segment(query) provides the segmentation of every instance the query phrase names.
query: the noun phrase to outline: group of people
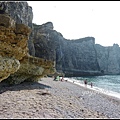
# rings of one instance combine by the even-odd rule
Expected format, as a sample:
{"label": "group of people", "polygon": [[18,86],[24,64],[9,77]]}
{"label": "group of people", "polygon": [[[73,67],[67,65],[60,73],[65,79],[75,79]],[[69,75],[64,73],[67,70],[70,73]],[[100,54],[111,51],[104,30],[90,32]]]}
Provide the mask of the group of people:
{"label": "group of people", "polygon": [[[62,79],[60,76],[54,76],[54,79],[52,80],[57,81],[64,81],[64,77],[62,75]],[[87,87],[88,82],[86,78],[84,81],[85,88],[86,87]],[[91,81],[90,85],[92,89],[93,86],[93,83]]]}
{"label": "group of people", "polygon": [[[86,88],[88,83],[86,79],[85,78],[84,82]],[[90,85],[92,89],[93,86],[93,83],[91,81]]]}
{"label": "group of people", "polygon": [[60,76],[54,76],[54,81],[64,81],[64,78],[63,75],[61,79]]}

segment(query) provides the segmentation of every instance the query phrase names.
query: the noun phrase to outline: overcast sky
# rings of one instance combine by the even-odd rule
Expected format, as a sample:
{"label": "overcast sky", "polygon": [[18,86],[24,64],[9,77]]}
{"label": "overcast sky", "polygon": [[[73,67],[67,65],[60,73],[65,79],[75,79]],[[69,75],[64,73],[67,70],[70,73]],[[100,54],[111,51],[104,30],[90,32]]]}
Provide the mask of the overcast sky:
{"label": "overcast sky", "polygon": [[115,43],[117,43],[120,47],[120,1],[27,1],[29,6],[31,6],[33,10],[33,23],[40,25],[49,21],[53,23],[54,29],[62,34],[64,38],[69,39],[77,39],[87,37],[95,37],[95,43],[104,46],[111,46]]}

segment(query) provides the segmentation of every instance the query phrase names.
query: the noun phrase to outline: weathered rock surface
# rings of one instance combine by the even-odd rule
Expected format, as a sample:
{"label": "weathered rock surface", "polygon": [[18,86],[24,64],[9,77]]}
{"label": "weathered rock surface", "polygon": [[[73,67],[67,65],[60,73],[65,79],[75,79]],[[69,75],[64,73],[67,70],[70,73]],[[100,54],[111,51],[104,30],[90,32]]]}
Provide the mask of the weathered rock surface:
{"label": "weathered rock surface", "polygon": [[[11,2],[0,2],[1,5],[1,3],[5,5],[6,6],[5,10],[6,8],[5,12],[8,13],[11,18],[15,20],[14,21],[18,24],[23,24],[30,27],[31,29],[32,27],[32,22],[33,16],[32,7],[28,6],[28,3],[26,2],[18,2],[20,1],[13,2],[9,1]],[[32,39],[32,31],[31,33],[28,40],[28,48],[30,49],[29,53],[34,56],[35,51],[34,50],[34,45]]]}
{"label": "weathered rock surface", "polygon": [[51,61],[40,58],[27,55],[21,60],[20,61],[20,68],[15,73],[10,75],[10,77],[6,80],[9,81],[10,84],[18,84],[26,80],[29,81],[38,81],[38,79],[43,77],[49,74],[53,74],[55,72],[54,63],[55,62]]}
{"label": "weathered rock surface", "polygon": [[33,16],[32,7],[28,6],[28,3],[27,2],[23,2],[15,1],[14,2],[10,1],[9,2],[0,2],[0,4],[3,3],[1,4],[5,5],[5,13],[8,14],[9,14],[9,15],[13,20],[14,18],[14,21],[18,24],[25,24],[27,26],[32,27],[32,22]]}
{"label": "weathered rock surface", "polygon": [[[30,29],[26,26],[24,25],[22,25],[22,27],[20,24],[16,25],[14,20],[7,15],[5,14],[0,14],[0,60],[1,58],[0,65],[0,69],[1,67],[0,72],[1,76],[0,81],[4,80],[6,78],[12,73],[16,72],[19,69],[20,65],[19,60],[20,60],[28,53],[27,42],[28,37],[29,33],[30,33]],[[24,26],[24,31],[21,32],[22,33],[17,33],[18,29],[23,29],[23,26]],[[19,28],[16,26],[20,26]],[[28,35],[24,35],[24,34],[28,34]],[[26,30],[28,31],[25,32],[25,30]]]}
{"label": "weathered rock surface", "polygon": [[20,65],[19,60],[13,58],[1,57],[0,55],[0,82],[5,79],[9,77],[10,75],[11,74],[15,72],[19,69]]}
{"label": "weathered rock surface", "polygon": [[[33,24],[33,30],[32,35],[34,46],[35,52],[35,56],[38,57],[39,57],[50,60],[55,60],[55,53],[56,55],[55,50],[55,45],[56,47],[54,40],[53,40],[50,38],[54,35],[52,35],[53,27],[52,23],[47,23],[42,25],[37,25]],[[48,24],[49,27],[47,27],[47,24]]]}
{"label": "weathered rock surface", "polygon": [[14,21],[8,14],[0,14],[0,81],[4,80],[5,78],[9,83],[14,84],[18,84],[24,81],[30,79],[28,80],[36,81],[38,77],[39,78],[42,77],[48,74],[51,74],[55,72],[55,68],[54,70],[55,65],[54,61],[52,61],[40,58],[34,57],[29,55],[28,47],[28,43],[27,41],[29,37],[31,30],[29,27],[23,24],[19,24]]}

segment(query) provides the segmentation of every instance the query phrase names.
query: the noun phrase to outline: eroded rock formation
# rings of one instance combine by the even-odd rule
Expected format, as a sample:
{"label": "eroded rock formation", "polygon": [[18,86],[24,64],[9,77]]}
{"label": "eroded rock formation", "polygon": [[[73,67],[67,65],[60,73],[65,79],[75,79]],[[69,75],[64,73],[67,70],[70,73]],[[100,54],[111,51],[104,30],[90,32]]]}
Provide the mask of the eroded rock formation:
{"label": "eroded rock formation", "polygon": [[[15,21],[8,16],[4,14],[0,14],[0,60],[1,58],[0,65],[1,65],[0,68],[1,68],[0,71],[0,81],[4,80],[6,78],[12,73],[16,72],[19,69],[20,65],[19,60],[21,60],[27,53],[28,52],[27,43],[28,35],[25,39],[24,37],[25,37],[24,33],[23,35],[15,32],[18,30],[15,24]],[[18,35],[19,36],[23,36],[23,39],[19,39]],[[21,40],[25,44],[23,48],[23,45],[21,43]],[[27,27],[28,32],[27,30],[28,34],[30,32],[28,28]]]}
{"label": "eroded rock formation", "polygon": [[9,81],[10,84],[18,84],[26,80],[29,81],[37,81],[41,78],[47,75],[52,74],[55,72],[55,68],[54,64],[55,65],[53,61],[46,60],[41,58],[35,57],[29,55],[25,56],[21,61],[20,59],[20,68],[15,73],[10,75],[10,77],[6,80]]}
{"label": "eroded rock formation", "polygon": [[[56,49],[58,42],[56,41],[58,41],[57,37],[59,36],[58,33],[54,30],[53,29],[53,24],[51,22],[47,22],[47,23],[41,25],[37,25],[33,24],[32,38],[34,45],[35,52],[35,56],[38,57],[50,60],[56,61]],[[31,53],[33,52],[30,49]]]}
{"label": "eroded rock formation", "polygon": [[[7,2],[0,2],[0,4],[2,3],[2,6],[1,7],[5,5],[6,6],[5,11],[4,13],[8,13],[9,16],[13,19],[14,19],[14,21],[18,24],[23,24],[30,27],[32,30],[32,24],[33,16],[32,7],[28,6],[28,3],[26,2],[22,2],[16,1],[12,2],[11,1]],[[30,35],[29,34],[28,44],[28,48],[30,49],[29,53],[31,54],[29,55],[35,56],[35,51],[33,42],[32,37],[32,31]]]}
{"label": "eroded rock formation", "polygon": [[28,45],[28,41],[31,30],[28,26],[21,23],[21,24],[16,23],[9,15],[5,14],[0,14],[0,81],[7,79],[6,80],[13,84],[18,84],[24,81],[25,80],[29,80],[27,79],[34,81],[38,80],[38,78],[42,77],[48,74],[51,74],[55,72],[54,65],[54,61],[52,61],[40,58],[34,57],[29,55]]}

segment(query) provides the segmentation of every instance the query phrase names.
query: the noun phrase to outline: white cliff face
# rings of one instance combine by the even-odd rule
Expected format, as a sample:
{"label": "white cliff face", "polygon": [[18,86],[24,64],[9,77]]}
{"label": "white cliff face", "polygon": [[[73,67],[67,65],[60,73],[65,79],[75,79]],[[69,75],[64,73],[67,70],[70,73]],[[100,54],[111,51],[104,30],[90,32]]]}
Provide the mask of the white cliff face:
{"label": "white cliff face", "polygon": [[114,44],[113,47],[110,47],[108,53],[109,51],[108,64],[108,73],[112,74],[116,73],[114,74],[120,74],[120,50],[119,46]]}
{"label": "white cliff face", "polygon": [[[58,43],[61,43],[58,48],[57,58],[58,56],[58,58],[56,62],[57,68],[57,70],[65,71],[69,76],[69,74],[73,75],[76,74],[77,76],[80,75],[89,75],[93,74],[95,75],[98,70],[98,75],[105,74],[120,74],[120,49],[118,45],[116,44],[112,45],[114,46],[106,47],[102,46],[94,43],[94,42],[95,41],[90,38],[86,39],[72,40],[65,40],[65,39]],[[86,74],[87,70],[89,74]]]}
{"label": "white cliff face", "polygon": [[74,76],[87,75],[96,75],[101,73],[100,70],[97,59],[97,55],[95,49],[95,42],[93,37],[88,37],[84,38],[76,40],[62,40],[61,38],[61,45],[59,45],[57,52],[57,58],[56,62],[57,66],[57,70],[61,71],[60,70],[62,69],[68,75]]}
{"label": "white cliff face", "polygon": [[96,50],[97,54],[97,60],[101,70],[104,70],[104,73],[107,73],[108,69],[108,48],[104,47],[100,45],[95,45]]}
{"label": "white cliff face", "polygon": [[96,45],[97,57],[98,62],[101,70],[103,70],[105,74],[120,74],[120,49],[118,45],[116,44],[112,45],[114,46],[109,47],[105,47],[98,45]]}

